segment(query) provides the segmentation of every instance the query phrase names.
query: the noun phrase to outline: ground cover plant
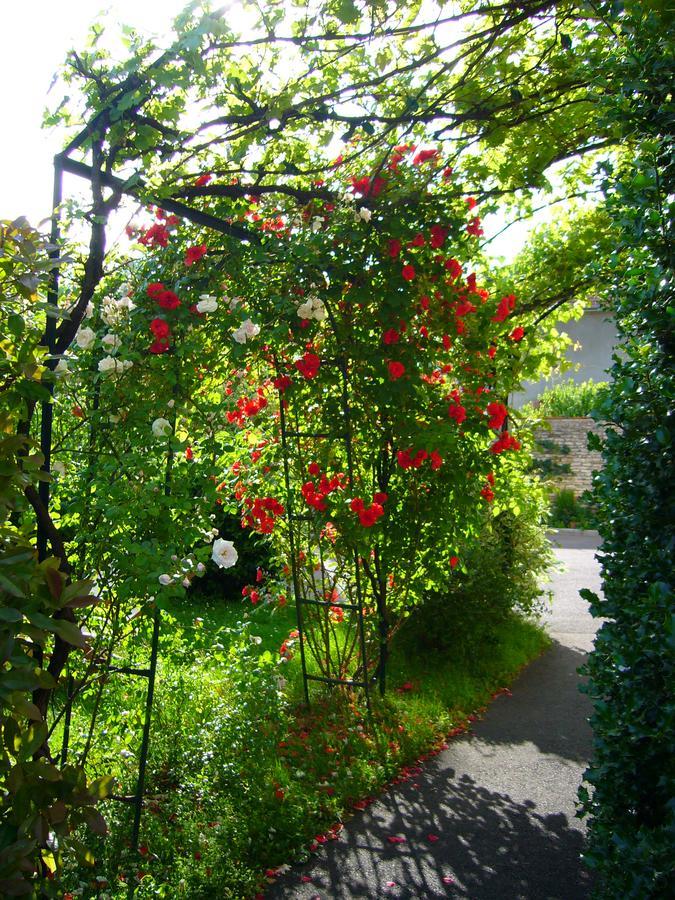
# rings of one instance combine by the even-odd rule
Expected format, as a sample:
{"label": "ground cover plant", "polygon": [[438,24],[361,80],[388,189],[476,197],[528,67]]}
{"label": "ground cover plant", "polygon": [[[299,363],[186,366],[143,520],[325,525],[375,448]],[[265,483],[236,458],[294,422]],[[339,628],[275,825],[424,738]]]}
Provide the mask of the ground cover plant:
{"label": "ground cover plant", "polygon": [[[47,118],[72,130],[73,139],[56,161],[57,187],[63,171],[87,177],[92,196],[59,204],[49,245],[23,222],[2,224],[2,480],[2,609],[3,791],[0,886],[6,895],[62,896],[64,876],[71,894],[244,895],[259,885],[254,859],[265,846],[275,867],[382,782],[465,716],[543,645],[541,635],[514,616],[537,609],[538,579],[546,565],[541,487],[528,475],[529,428],[506,399],[524,380],[556,366],[563,343],[546,319],[596,288],[605,273],[596,251],[612,245],[611,219],[583,210],[562,231],[542,233],[513,267],[496,268],[483,254],[484,216],[502,206],[526,216],[551,167],[559,164],[564,196],[593,192],[592,156],[618,142],[614,126],[597,114],[597,102],[621,87],[609,65],[599,88],[593,72],[608,57],[606,13],[554,2],[465,7],[427,20],[422,5],[330,3],[296,7],[272,3],[247,9],[253,21],[244,36],[207,4],[189,4],[164,48],[129,30],[115,53],[95,26],[88,47],[69,55],[63,74],[64,98]],[[218,629],[205,624],[216,587],[251,612],[244,628],[226,616]],[[370,721],[357,692],[321,687],[329,679],[381,688]],[[128,215],[125,240],[109,247],[108,219]],[[312,760],[312,785],[299,787],[295,752]],[[422,639],[429,616],[446,623],[434,647]],[[309,694],[308,673],[320,711],[311,719],[297,704]],[[288,622],[295,600],[303,600],[299,619]]]}

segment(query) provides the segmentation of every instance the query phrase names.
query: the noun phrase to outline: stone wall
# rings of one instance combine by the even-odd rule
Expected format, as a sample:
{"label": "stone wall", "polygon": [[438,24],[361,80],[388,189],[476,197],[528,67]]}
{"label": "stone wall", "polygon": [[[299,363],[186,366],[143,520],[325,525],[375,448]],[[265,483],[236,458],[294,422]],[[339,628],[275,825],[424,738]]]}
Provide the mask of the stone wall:
{"label": "stone wall", "polygon": [[589,417],[552,417],[547,419],[548,427],[543,428],[535,434],[538,449],[534,456],[543,462],[548,461],[555,466],[568,464],[571,470],[569,473],[544,475],[552,480],[559,489],[565,488],[572,489],[577,496],[592,487],[592,472],[598,470],[602,464],[601,453],[587,450],[587,435],[589,431],[602,435],[602,429]]}

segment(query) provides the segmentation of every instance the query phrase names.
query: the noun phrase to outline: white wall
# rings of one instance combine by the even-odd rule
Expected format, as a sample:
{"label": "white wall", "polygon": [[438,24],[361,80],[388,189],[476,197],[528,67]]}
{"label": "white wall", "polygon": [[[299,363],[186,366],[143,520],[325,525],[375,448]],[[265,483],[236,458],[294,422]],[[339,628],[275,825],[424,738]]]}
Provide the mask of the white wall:
{"label": "white wall", "polygon": [[525,384],[523,391],[514,395],[512,399],[513,405],[517,408],[535,399],[545,390],[559,383],[572,379],[577,383],[589,380],[598,382],[610,380],[607,371],[612,365],[612,351],[617,342],[617,333],[610,315],[604,310],[589,309],[579,320],[558,324],[558,330],[568,334],[574,343],[567,353],[567,359],[573,364],[573,368],[563,373],[555,373],[551,378]]}

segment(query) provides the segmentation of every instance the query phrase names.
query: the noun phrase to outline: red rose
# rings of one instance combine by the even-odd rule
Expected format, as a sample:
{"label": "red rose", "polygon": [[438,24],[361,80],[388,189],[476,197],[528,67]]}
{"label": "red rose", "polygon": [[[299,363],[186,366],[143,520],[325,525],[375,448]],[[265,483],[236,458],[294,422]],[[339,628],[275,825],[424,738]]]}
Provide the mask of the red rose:
{"label": "red rose", "polygon": [[466,410],[461,404],[457,403],[452,403],[448,408],[448,414],[450,418],[454,419],[459,426],[466,418]]}
{"label": "red rose", "polygon": [[400,239],[391,239],[388,243],[388,253],[391,258],[396,258],[399,254],[401,250],[402,246]]}
{"label": "red rose", "polygon": [[199,261],[207,252],[207,246],[203,244],[187,248],[184,260],[185,266],[190,266]]}
{"label": "red rose", "polygon": [[437,249],[441,247],[445,241],[448,233],[448,230],[437,224],[432,226],[430,231],[431,235],[430,243],[432,248]]}
{"label": "red rose", "polygon": [[382,504],[388,501],[388,494],[381,492],[376,492],[373,497],[373,500],[378,504]]}
{"label": "red rose", "polygon": [[163,319],[159,318],[154,318],[150,324],[150,329],[156,338],[167,339],[171,333],[169,324]]}
{"label": "red rose", "polygon": [[316,476],[320,475],[320,467],[317,462],[313,462],[309,464],[308,469],[309,474]]}
{"label": "red rose", "polygon": [[300,373],[307,379],[313,379],[318,373],[321,362],[319,357],[315,354],[310,352],[306,352],[301,359],[296,360],[294,364]]}
{"label": "red rose", "polygon": [[410,281],[414,279],[416,274],[413,265],[408,264],[403,267],[402,272],[402,276],[406,281]]}
{"label": "red rose", "polygon": [[363,499],[357,497],[351,500],[350,505],[350,509],[355,512],[361,512],[365,507]]}
{"label": "red rose", "polygon": [[167,352],[169,349],[169,341],[166,339],[158,338],[149,346],[149,351],[154,354],[161,354]]}
{"label": "red rose", "polygon": [[400,338],[399,332],[394,329],[389,329],[384,332],[382,337],[385,345],[391,345],[397,343]]}
{"label": "red rose", "polygon": [[206,186],[212,179],[212,175],[207,173],[198,177],[194,183],[196,187]]}
{"label": "red rose", "polygon": [[154,300],[158,300],[159,298],[166,290],[165,286],[162,283],[156,282],[148,285],[146,289],[147,296]]}
{"label": "red rose", "polygon": [[524,336],[525,332],[523,326],[516,326],[509,336],[511,340],[515,342],[519,342]]}
{"label": "red rose", "polygon": [[453,569],[457,566],[459,562],[459,558],[456,556],[451,556],[449,562],[450,567]]}
{"label": "red rose", "polygon": [[176,309],[181,305],[181,301],[175,293],[169,290],[166,290],[159,295],[156,299],[160,307],[167,309]]}
{"label": "red rose", "polygon": [[389,361],[387,364],[388,368],[389,376],[391,380],[397,380],[405,374],[405,366],[401,362],[397,361]]}

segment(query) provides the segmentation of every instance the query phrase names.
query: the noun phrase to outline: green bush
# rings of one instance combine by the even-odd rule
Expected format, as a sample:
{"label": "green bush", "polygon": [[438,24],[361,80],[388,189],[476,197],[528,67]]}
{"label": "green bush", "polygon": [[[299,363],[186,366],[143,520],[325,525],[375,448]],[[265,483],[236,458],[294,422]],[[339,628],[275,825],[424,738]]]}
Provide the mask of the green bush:
{"label": "green bush", "polygon": [[625,104],[610,108],[622,129],[630,127],[639,144],[619,172],[608,172],[604,188],[619,236],[608,279],[608,293],[614,304],[623,355],[614,359],[613,382],[599,416],[616,424],[601,443],[605,467],[595,478],[595,498],[601,517],[603,598],[585,591],[594,615],[604,618],[587,669],[590,678],[588,691],[593,701],[594,754],[581,791],[582,814],[588,818],[589,849],[585,859],[599,874],[602,897],[639,900],[672,897],[675,824],[675,670],[672,574],[675,520],[672,498],[672,449],[675,442],[675,342],[672,271],[673,198],[675,187],[670,139],[672,108],[666,70],[673,53],[666,23],[646,4],[632,7],[631,28],[623,34],[630,50],[616,61],[626,85]]}
{"label": "green bush", "polygon": [[562,416],[573,417],[590,416],[593,410],[601,403],[607,392],[609,386],[607,382],[596,382],[589,380],[576,384],[573,379],[569,380],[545,390],[533,404],[538,415],[544,417]]}
{"label": "green bush", "polygon": [[546,494],[533,479],[513,477],[510,488],[514,493],[514,504],[493,516],[487,511],[479,539],[460,552],[460,561],[444,591],[428,592],[423,605],[413,611],[401,630],[413,645],[431,650],[471,651],[474,645],[489,646],[507,618],[516,613],[522,614],[537,613],[542,601],[541,582],[552,562],[552,552],[544,530],[547,514]]}
{"label": "green bush", "polygon": [[554,528],[589,528],[594,527],[594,517],[592,511],[582,498],[578,498],[572,489],[561,489],[553,494],[551,502],[550,526]]}

